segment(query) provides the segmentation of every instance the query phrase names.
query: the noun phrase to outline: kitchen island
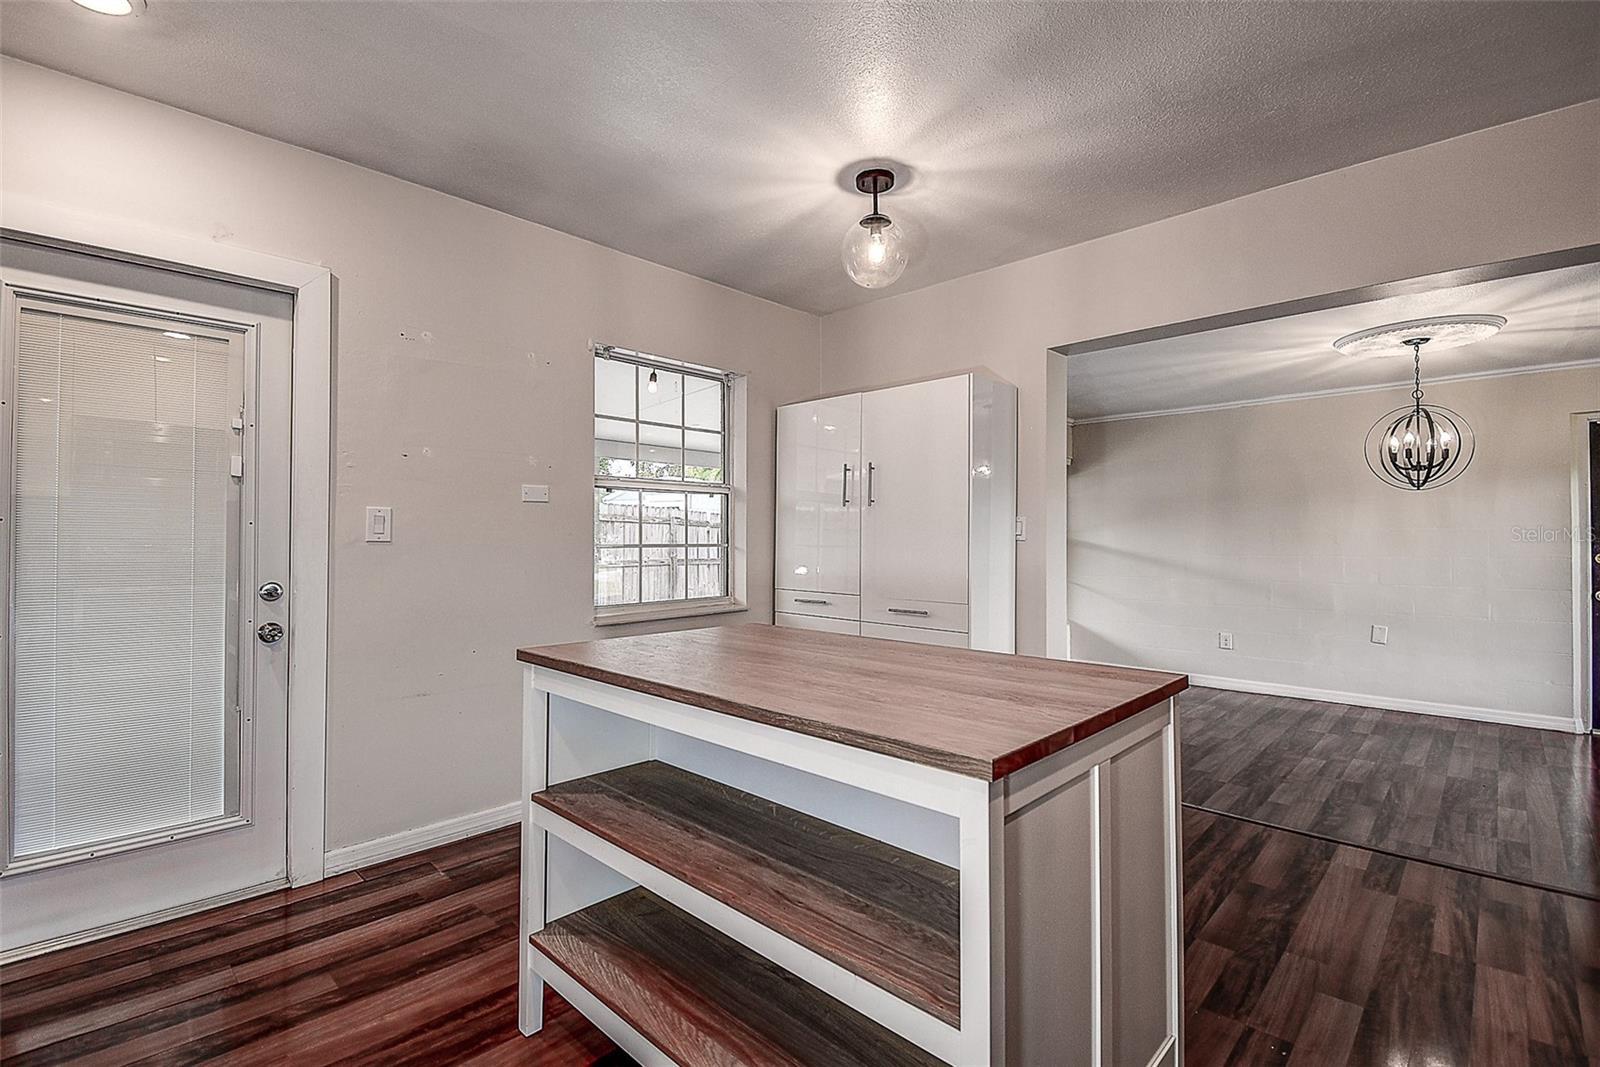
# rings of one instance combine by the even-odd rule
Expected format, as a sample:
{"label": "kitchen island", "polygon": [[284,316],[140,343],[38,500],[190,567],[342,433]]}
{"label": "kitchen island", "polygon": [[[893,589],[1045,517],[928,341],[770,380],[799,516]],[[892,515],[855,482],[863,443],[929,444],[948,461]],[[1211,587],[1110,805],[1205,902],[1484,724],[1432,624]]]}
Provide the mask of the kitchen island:
{"label": "kitchen island", "polygon": [[753,625],[738,625],[519,650],[525,672],[520,1029],[539,1030],[546,982],[642,1064],[1090,1064],[1174,1067],[1181,1062],[1181,971],[1176,695],[1188,685],[1185,676]]}

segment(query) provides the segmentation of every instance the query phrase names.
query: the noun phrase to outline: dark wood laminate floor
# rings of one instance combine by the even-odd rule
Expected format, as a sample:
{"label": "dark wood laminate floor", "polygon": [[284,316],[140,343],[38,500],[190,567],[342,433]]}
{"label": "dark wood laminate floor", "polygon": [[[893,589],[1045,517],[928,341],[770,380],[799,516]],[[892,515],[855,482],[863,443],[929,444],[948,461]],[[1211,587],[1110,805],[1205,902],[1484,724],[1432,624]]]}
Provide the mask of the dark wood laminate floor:
{"label": "dark wood laminate floor", "polygon": [[1184,802],[1213,811],[1327,837],[1338,841],[1600,899],[1600,745],[1594,737],[1310,701],[1195,688],[1181,696]]}
{"label": "dark wood laminate floor", "polygon": [[[507,829],[334,879],[0,969],[0,1055],[7,1064],[328,1064],[623,1065],[630,1062],[558,997],[546,996],[547,1029],[528,1040],[516,1031],[517,835]],[[1184,819],[1188,1067],[1265,1064],[1322,1067],[1449,1064],[1453,1067],[1600,1067],[1600,904],[1192,810]]]}
{"label": "dark wood laminate floor", "polygon": [[62,1063],[93,1064],[360,1065],[525,1065],[619,1067],[632,1062],[553,992],[546,997],[546,1027],[535,1041],[524,1040],[516,1026],[518,830],[513,827],[298,889],[279,892],[169,923],[0,968],[0,1060],[8,1067]]}

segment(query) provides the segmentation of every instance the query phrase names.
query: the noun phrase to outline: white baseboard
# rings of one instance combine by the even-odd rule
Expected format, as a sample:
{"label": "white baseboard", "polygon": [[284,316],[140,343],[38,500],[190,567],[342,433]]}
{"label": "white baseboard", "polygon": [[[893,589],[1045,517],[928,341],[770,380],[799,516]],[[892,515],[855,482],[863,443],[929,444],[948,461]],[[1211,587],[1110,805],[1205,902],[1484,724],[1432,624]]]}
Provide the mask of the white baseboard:
{"label": "white baseboard", "polygon": [[1413,713],[1523,727],[1552,730],[1570,733],[1576,732],[1574,722],[1567,717],[1545,716],[1498,709],[1350,693],[1273,683],[1261,682],[1197,674],[1189,674],[1190,682],[1194,686],[1257,694],[1286,697]]}
{"label": "white baseboard", "polygon": [[325,875],[330,876],[393,859],[513,824],[520,820],[522,813],[520,803],[513,802],[497,807],[460,816],[363,842],[330,850],[325,854]]}

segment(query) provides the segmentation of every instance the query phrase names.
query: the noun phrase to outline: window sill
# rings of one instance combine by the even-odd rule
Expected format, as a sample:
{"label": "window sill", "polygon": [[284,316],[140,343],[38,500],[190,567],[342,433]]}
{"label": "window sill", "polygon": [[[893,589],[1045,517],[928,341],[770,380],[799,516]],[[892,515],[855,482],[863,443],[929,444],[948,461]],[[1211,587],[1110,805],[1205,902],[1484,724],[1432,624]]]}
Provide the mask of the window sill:
{"label": "window sill", "polygon": [[600,609],[596,610],[593,621],[595,626],[611,626],[631,623],[661,621],[736,613],[747,611],[748,606],[732,598],[723,600]]}

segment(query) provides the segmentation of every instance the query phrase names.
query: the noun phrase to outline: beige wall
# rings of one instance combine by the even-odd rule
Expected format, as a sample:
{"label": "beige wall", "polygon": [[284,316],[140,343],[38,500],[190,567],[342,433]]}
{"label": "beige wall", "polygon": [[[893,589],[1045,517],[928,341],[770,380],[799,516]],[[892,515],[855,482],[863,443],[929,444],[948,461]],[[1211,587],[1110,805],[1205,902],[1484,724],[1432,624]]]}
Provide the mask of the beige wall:
{"label": "beige wall", "polygon": [[[327,845],[335,848],[511,802],[518,795],[520,711],[515,645],[578,639],[591,634],[591,338],[749,374],[749,619],[770,619],[774,406],[817,391],[815,318],[452,197],[82,81],[6,59],[0,69],[0,192],[328,266],[337,284],[336,465],[328,763]],[[394,543],[363,544],[363,508],[375,503],[394,507]],[[549,483],[549,506],[518,503],[522,482]]]}
{"label": "beige wall", "polygon": [[[1573,690],[1571,504],[1571,413],[1600,406],[1600,367],[1430,385],[1427,398],[1460,412],[1474,429],[1479,449],[1464,475],[1437,490],[1411,494],[1382,484],[1368,471],[1361,446],[1377,417],[1405,401],[1405,389],[1077,426],[1068,484],[1067,603],[1073,657],[1396,701],[1470,708],[1561,728],[1571,727]],[[1387,646],[1370,642],[1373,624],[1389,626]],[[1234,634],[1234,651],[1218,649],[1218,633]]]}
{"label": "beige wall", "polygon": [[[1045,652],[1047,583],[1063,553],[1061,527],[1044,521],[1061,494],[1047,483],[1046,350],[1051,346],[1297,298],[1600,241],[1599,101],[1475,133],[1266,191],[1171,219],[824,317],[820,331],[822,387],[827,392],[874,386],[976,365],[987,366],[1020,387],[1019,510],[1030,519],[1030,539],[1019,547],[1018,652]],[[1058,604],[1052,627],[1064,622]]]}

